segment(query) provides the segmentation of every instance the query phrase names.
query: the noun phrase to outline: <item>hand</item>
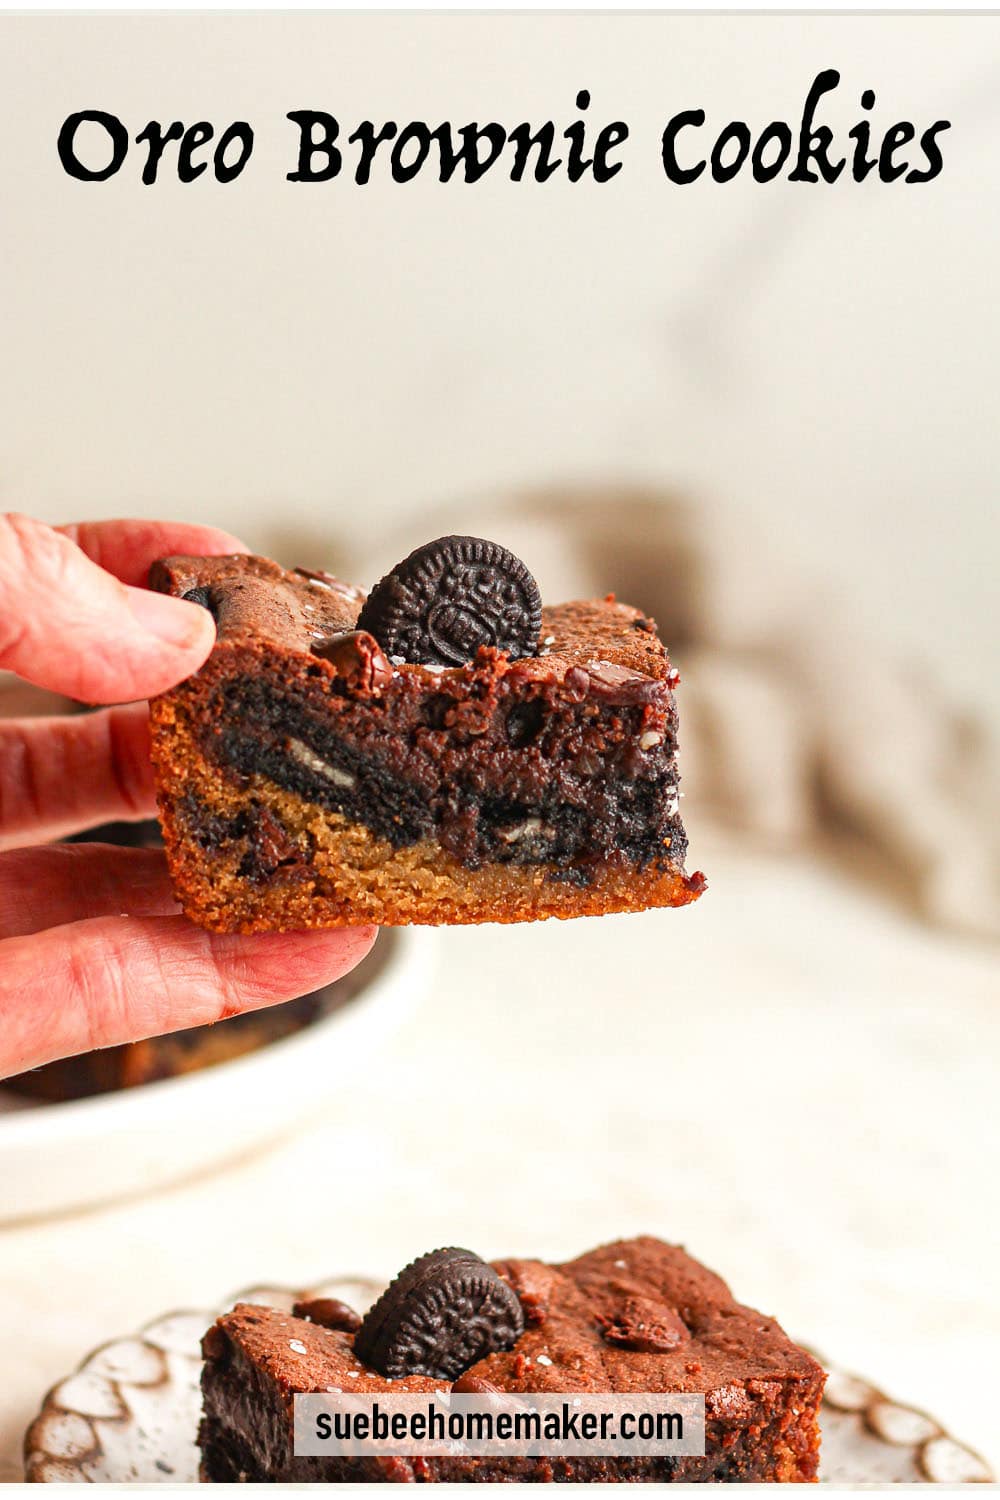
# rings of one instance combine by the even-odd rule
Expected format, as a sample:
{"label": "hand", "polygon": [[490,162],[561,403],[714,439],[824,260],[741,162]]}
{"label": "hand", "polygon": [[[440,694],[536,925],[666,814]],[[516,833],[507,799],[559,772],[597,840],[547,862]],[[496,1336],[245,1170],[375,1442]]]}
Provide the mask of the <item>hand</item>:
{"label": "hand", "polygon": [[114,819],[139,820],[155,812],[145,701],[199,669],[213,647],[214,627],[210,614],[198,606],[141,588],[152,560],[172,553],[217,554],[245,550],[237,540],[212,528],[120,520],[53,529],[19,515],[0,516],[0,665],[43,687],[90,704],[129,704],[77,716],[0,721],[0,851],[0,907],[0,1078],[60,1057],[209,1022],[299,996],[334,980],[358,963],[375,941],[372,927],[325,932],[231,936],[205,933],[178,914],[161,852],[90,844],[48,846],[50,840]]}

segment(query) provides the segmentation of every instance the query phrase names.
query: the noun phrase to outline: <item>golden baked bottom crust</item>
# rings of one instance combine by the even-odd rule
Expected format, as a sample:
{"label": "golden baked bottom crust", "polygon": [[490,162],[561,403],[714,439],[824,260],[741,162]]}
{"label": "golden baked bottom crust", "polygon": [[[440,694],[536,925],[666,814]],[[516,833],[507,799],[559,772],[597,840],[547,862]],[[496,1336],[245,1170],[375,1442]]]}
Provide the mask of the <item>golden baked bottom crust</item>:
{"label": "golden baked bottom crust", "polygon": [[[674,870],[629,872],[610,864],[594,873],[586,889],[570,885],[544,865],[487,865],[475,871],[465,868],[430,840],[399,850],[339,814],[323,812],[299,797],[255,777],[248,789],[235,789],[217,769],[195,757],[179,755],[178,771],[197,776],[200,802],[211,814],[227,819],[237,816],[249,802],[269,811],[297,845],[311,848],[310,863],[292,862],[277,870],[266,885],[255,885],[239,874],[247,848],[238,840],[213,853],[193,845],[168,796],[161,801],[161,815],[174,889],[187,915],[203,927],[218,932],[252,932],[376,924],[381,926],[503,923],[615,913],[689,904],[700,894],[700,886]],[[170,710],[161,704],[156,711],[162,723]]]}

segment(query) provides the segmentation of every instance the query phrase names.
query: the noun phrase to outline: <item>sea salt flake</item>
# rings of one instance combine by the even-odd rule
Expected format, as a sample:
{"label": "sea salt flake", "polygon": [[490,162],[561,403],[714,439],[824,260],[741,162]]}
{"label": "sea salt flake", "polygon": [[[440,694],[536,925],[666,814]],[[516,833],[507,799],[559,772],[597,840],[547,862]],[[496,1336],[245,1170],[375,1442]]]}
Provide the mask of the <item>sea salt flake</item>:
{"label": "sea salt flake", "polygon": [[295,1339],[289,1340],[289,1347],[293,1352],[303,1355],[307,1353],[306,1346],[300,1341]]}
{"label": "sea salt flake", "polygon": [[552,1359],[548,1356],[544,1354],[540,1354],[537,1358],[537,1364],[545,1366],[551,1366],[553,1363]]}

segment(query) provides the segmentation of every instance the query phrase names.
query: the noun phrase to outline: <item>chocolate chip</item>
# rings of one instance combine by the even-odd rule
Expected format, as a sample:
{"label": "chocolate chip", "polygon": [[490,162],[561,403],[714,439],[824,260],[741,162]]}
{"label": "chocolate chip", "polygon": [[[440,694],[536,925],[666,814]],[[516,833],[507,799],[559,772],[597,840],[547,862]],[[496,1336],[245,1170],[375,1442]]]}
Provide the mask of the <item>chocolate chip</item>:
{"label": "chocolate chip", "polygon": [[292,1311],[294,1316],[305,1319],[328,1329],[356,1333],[362,1321],[358,1313],[346,1303],[334,1298],[312,1298],[295,1302]]}
{"label": "chocolate chip", "polygon": [[541,625],[541,600],[537,585],[522,561],[498,544],[477,538],[452,536],[433,541],[415,550],[375,586],[358,616],[358,628],[371,632],[390,656],[401,657],[405,662],[462,665],[472,660],[480,646],[491,646],[516,658],[536,655]]}
{"label": "chocolate chip", "polygon": [[323,642],[313,645],[313,654],[331,663],[337,673],[353,691],[380,692],[392,679],[392,667],[374,637],[366,631],[356,630],[338,634]]}
{"label": "chocolate chip", "polygon": [[589,692],[593,697],[615,704],[626,706],[656,701],[665,697],[665,689],[660,681],[615,663],[603,661],[588,661],[584,667],[589,679]]}
{"label": "chocolate chip", "polygon": [[603,1315],[598,1317],[603,1339],[612,1345],[643,1353],[661,1353],[670,1352],[691,1339],[691,1333],[675,1310],[652,1300],[640,1297],[628,1297],[622,1308],[611,1316]]}
{"label": "chocolate chip", "polygon": [[414,1375],[453,1380],[491,1352],[511,1348],[524,1329],[524,1318],[518,1297],[487,1263],[468,1250],[450,1247],[428,1253],[407,1266],[368,1312],[355,1338],[354,1353],[369,1367],[392,1379]]}
{"label": "chocolate chip", "polygon": [[272,811],[263,804],[247,808],[243,836],[247,842],[247,848],[239,867],[240,876],[251,881],[263,882],[271,878],[279,867],[301,865],[302,861],[301,851],[289,832]]}
{"label": "chocolate chip", "polygon": [[480,1377],[466,1373],[453,1383],[452,1390],[455,1394],[483,1395],[500,1394],[500,1387]]}

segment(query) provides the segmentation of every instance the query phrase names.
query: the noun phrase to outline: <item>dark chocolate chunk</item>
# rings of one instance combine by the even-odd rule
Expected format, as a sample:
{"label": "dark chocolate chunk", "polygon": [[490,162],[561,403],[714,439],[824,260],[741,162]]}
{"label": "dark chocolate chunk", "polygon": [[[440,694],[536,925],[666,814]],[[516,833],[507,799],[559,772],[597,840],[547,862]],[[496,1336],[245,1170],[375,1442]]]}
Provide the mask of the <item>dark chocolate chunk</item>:
{"label": "dark chocolate chunk", "polygon": [[256,881],[265,881],[271,878],[279,867],[302,866],[302,852],[288,831],[270,808],[263,804],[252,804],[246,811],[246,827],[247,849],[239,868],[240,877]]}
{"label": "dark chocolate chunk", "polygon": [[365,631],[355,630],[341,633],[313,646],[313,654],[329,661],[352,690],[379,693],[392,679],[392,667],[374,637]]}
{"label": "dark chocolate chunk", "polygon": [[459,1377],[452,1387],[452,1391],[456,1394],[484,1395],[501,1394],[501,1388],[486,1379],[466,1373]]}
{"label": "dark chocolate chunk", "polygon": [[341,1300],[333,1298],[311,1298],[297,1301],[293,1306],[293,1315],[305,1319],[328,1329],[355,1333],[361,1325],[361,1318],[355,1310]]}
{"label": "dark chocolate chunk", "polygon": [[609,703],[627,706],[663,700],[668,693],[662,681],[612,662],[590,661],[583,666],[571,666],[564,679],[570,687],[580,692],[581,697],[590,696]]}
{"label": "dark chocolate chunk", "polygon": [[358,616],[357,628],[370,632],[390,656],[397,656],[408,662],[462,665],[473,659],[480,646],[492,646],[518,659],[537,653],[541,622],[541,600],[537,584],[523,563],[506,549],[490,541],[469,537],[450,536],[433,541],[415,550],[375,586]]}
{"label": "dark chocolate chunk", "polygon": [[372,1369],[394,1379],[414,1375],[453,1380],[489,1353],[511,1348],[525,1327],[518,1295],[489,1265],[470,1251],[449,1246],[424,1255],[405,1268],[368,1312],[356,1336],[354,1346],[356,1356]]}
{"label": "dark chocolate chunk", "polygon": [[599,1316],[597,1320],[600,1325],[603,1339],[610,1344],[642,1353],[656,1353],[669,1352],[691,1339],[691,1334],[677,1311],[646,1297],[628,1297],[621,1310],[612,1316]]}

